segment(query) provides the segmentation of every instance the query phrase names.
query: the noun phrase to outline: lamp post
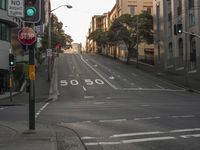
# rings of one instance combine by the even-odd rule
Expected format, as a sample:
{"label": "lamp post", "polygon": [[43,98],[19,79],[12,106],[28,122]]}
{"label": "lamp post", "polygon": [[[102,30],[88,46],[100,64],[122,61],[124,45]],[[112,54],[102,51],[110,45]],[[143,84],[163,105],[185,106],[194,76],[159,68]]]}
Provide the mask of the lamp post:
{"label": "lamp post", "polygon": [[[56,10],[60,8],[65,6],[66,7],[70,9],[73,7],[70,5],[61,5],[59,6],[54,9],[50,10],[49,14],[49,18],[47,19],[49,19],[48,32],[48,49],[52,49],[51,44],[51,28],[52,24],[51,19],[51,13]],[[51,75],[51,67],[50,62],[51,60],[49,55],[48,57],[48,81],[50,81]]]}

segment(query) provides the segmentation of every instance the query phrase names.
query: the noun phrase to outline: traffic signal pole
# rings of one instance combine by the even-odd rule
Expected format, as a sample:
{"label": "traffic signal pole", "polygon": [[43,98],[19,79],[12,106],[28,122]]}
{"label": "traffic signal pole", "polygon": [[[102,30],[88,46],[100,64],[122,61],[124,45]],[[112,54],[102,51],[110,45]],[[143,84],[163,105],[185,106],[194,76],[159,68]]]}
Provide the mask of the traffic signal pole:
{"label": "traffic signal pole", "polygon": [[34,46],[30,46],[29,49],[29,82],[30,86],[29,97],[29,129],[31,130],[35,130],[35,78],[34,80],[35,76],[35,50]]}

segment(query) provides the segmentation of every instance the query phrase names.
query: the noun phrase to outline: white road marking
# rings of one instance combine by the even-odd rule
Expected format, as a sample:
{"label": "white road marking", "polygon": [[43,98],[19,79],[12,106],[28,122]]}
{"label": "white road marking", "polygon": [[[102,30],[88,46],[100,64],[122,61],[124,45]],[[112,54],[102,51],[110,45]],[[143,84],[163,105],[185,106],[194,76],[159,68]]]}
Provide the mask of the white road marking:
{"label": "white road marking", "polygon": [[93,99],[95,97],[93,96],[84,96],[84,99]]}
{"label": "white road marking", "polygon": [[111,97],[106,97],[106,99],[111,99]]}
{"label": "white road marking", "polygon": [[83,90],[86,91],[88,90],[83,86]]}
{"label": "white road marking", "polygon": [[165,89],[165,88],[157,84],[155,86],[161,89]]}
{"label": "white road marking", "polygon": [[175,118],[194,118],[196,116],[194,115],[184,115],[182,116],[170,116],[168,117]]}
{"label": "white road marking", "polygon": [[39,118],[38,117],[41,113],[50,103],[49,102],[47,103],[39,109],[39,111],[35,114],[35,118]]}
{"label": "white road marking", "polygon": [[200,128],[194,128],[192,129],[181,129],[175,130],[171,130],[170,133],[176,133],[187,132],[200,131]]}
{"label": "white road marking", "polygon": [[184,138],[192,138],[192,137],[196,138],[200,137],[200,134],[191,134],[189,135],[182,135],[179,137]]}
{"label": "white road marking", "polygon": [[99,120],[99,122],[123,122],[128,120],[126,119],[117,119],[113,120]]}
{"label": "white road marking", "polygon": [[107,80],[104,76],[103,76],[96,70],[87,62],[84,60],[82,56],[80,56],[82,61],[87,65],[100,77],[109,85],[114,89],[117,90],[118,88]]}
{"label": "white road marking", "polygon": [[137,139],[127,140],[123,140],[119,142],[97,142],[85,143],[86,146],[90,146],[103,145],[112,145],[127,144],[136,143],[145,142],[154,141],[169,140],[173,140],[177,138],[169,136],[168,136],[166,137],[161,137],[145,138]]}
{"label": "white road marking", "polygon": [[178,90],[170,89],[159,89],[145,88],[121,88],[117,90],[131,91],[140,91],[138,90],[147,91],[162,91],[175,92],[183,92],[187,90],[183,89]]}
{"label": "white road marking", "polygon": [[136,118],[134,119],[135,121],[140,120],[147,120],[160,119],[160,117],[147,117],[143,118]]}
{"label": "white road marking", "polygon": [[94,137],[84,136],[86,137],[81,137],[82,140],[95,139],[99,138],[98,137]]}
{"label": "white road marking", "polygon": [[137,75],[138,74],[132,73],[132,75],[136,77]]}
{"label": "white road marking", "polygon": [[156,132],[143,132],[133,133],[121,134],[117,134],[110,136],[110,138],[114,138],[125,137],[134,136],[147,135],[151,135],[162,134],[166,132],[154,131]]}
{"label": "white road marking", "polygon": [[0,110],[3,110],[9,108],[7,107],[1,107]]}
{"label": "white road marking", "polygon": [[114,80],[116,78],[114,76],[110,76],[109,79]]}
{"label": "white road marking", "polygon": [[177,138],[170,136],[166,136],[168,137],[158,137],[146,138],[136,139],[128,140],[124,140],[120,143],[126,144],[135,143],[143,142],[156,141],[169,140],[173,140]]}

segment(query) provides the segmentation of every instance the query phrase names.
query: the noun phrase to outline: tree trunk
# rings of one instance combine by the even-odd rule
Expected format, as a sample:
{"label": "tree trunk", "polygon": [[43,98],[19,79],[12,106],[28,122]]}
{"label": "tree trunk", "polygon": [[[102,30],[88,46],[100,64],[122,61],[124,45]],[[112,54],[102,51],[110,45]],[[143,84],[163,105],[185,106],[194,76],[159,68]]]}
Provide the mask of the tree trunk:
{"label": "tree trunk", "polygon": [[130,60],[130,51],[128,49],[128,54],[126,64],[129,64]]}

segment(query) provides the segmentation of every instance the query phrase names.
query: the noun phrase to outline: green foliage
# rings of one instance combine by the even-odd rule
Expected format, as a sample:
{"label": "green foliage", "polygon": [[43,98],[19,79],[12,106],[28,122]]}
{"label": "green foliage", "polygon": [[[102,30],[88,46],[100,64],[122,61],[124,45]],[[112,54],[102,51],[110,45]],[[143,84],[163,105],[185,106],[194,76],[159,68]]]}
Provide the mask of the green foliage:
{"label": "green foliage", "polygon": [[[61,43],[62,48],[63,47],[66,47],[67,45],[71,45],[71,44],[73,41],[70,35],[65,34],[63,28],[63,23],[58,21],[58,19],[56,15],[52,14],[51,21],[52,25],[51,23],[51,47],[54,48],[55,48],[55,46],[57,42]],[[42,50],[46,51],[46,50],[48,47],[48,36],[49,38],[48,31],[48,25],[45,29],[44,36],[42,40]]]}

